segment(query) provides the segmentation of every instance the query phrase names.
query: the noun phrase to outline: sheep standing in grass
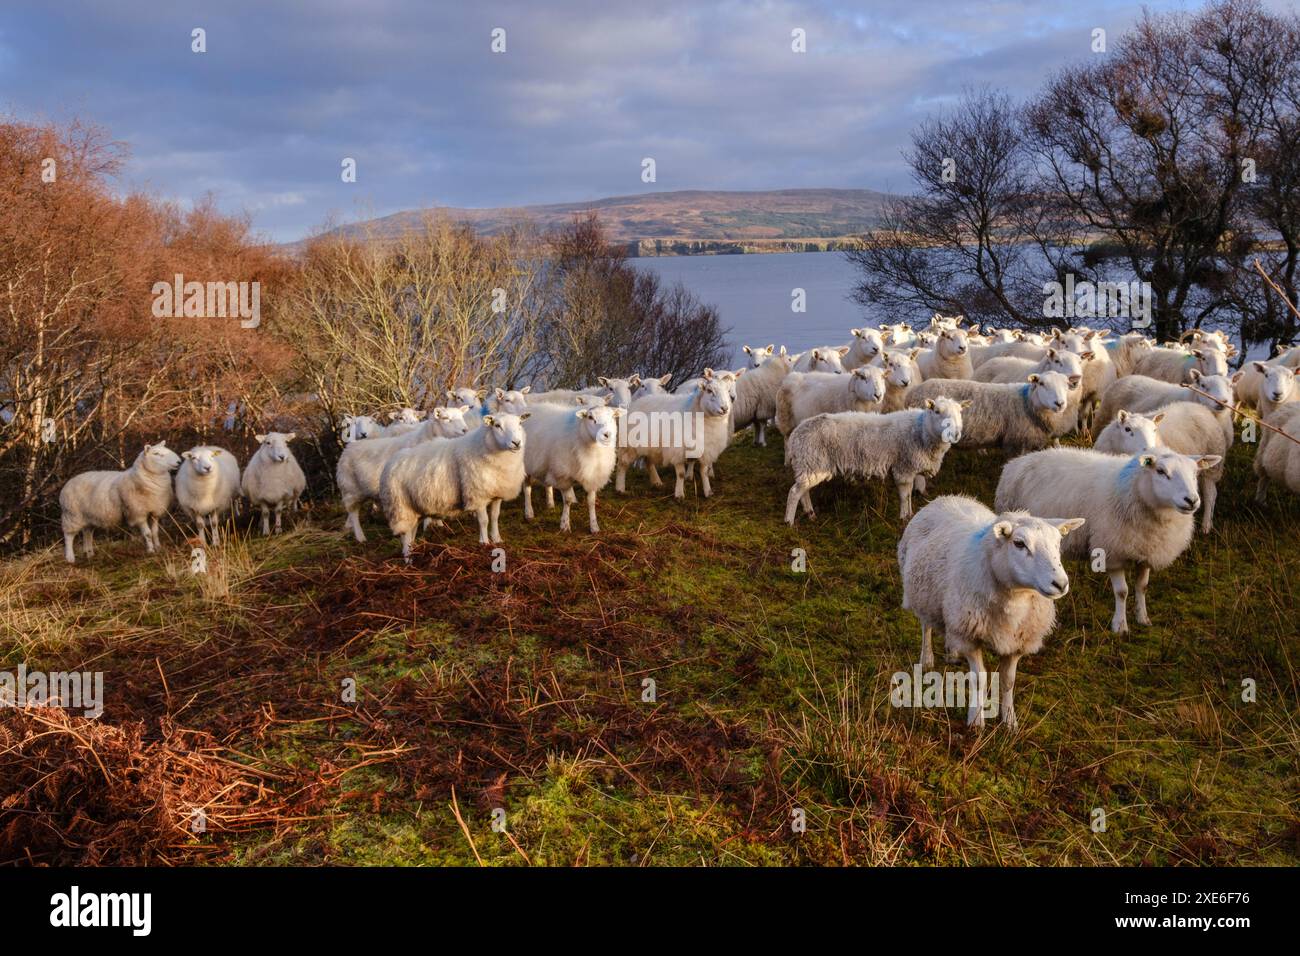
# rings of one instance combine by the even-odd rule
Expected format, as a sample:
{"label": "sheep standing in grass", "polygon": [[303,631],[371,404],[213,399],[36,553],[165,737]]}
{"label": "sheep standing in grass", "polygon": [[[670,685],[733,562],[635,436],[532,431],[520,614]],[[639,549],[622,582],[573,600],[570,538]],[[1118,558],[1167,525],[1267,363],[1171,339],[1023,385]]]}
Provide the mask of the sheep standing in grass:
{"label": "sheep standing in grass", "polygon": [[[1281,435],[1273,434],[1265,430],[1269,440],[1260,442],[1253,463],[1253,469],[1258,478],[1255,500],[1262,504],[1266,501],[1268,481],[1277,482],[1296,494],[1300,494],[1300,444]],[[1264,421],[1295,439],[1300,440],[1300,402],[1290,402],[1280,406]]]}
{"label": "sheep standing in grass", "polygon": [[884,370],[878,366],[860,366],[847,375],[823,373],[792,373],[785,378],[778,391],[776,406],[776,425],[782,435],[788,436],[799,423],[817,414],[848,411],[877,412],[882,408],[886,393]]}
{"label": "sheep standing in grass", "polygon": [[986,362],[975,371],[973,381],[1007,384],[1024,382],[1030,374],[1044,374],[1051,370],[1065,375],[1070,384],[1068,405],[1073,411],[1072,418],[1076,428],[1082,411],[1083,385],[1085,378],[1085,363],[1091,361],[1093,353],[1087,350],[1081,355],[1060,347],[1048,347],[1041,358],[1036,361],[1011,357],[1004,357]]}
{"label": "sheep standing in grass", "polygon": [[147,552],[151,554],[160,547],[158,519],[169,510],[173,497],[172,473],[180,464],[181,458],[162,442],[145,446],[128,469],[121,471],[94,471],[78,474],[65,483],[59,494],[65,558],[68,563],[75,563],[74,543],[77,534],[81,532],[84,553],[88,558],[94,555],[94,530],[111,529],[126,523],[129,527],[138,529],[144,538]]}
{"label": "sheep standing in grass", "polygon": [[963,417],[963,428],[959,448],[1001,447],[1013,451],[1041,448],[1070,431],[1076,422],[1069,403],[1070,380],[1058,372],[1028,375],[1026,381],[1019,384],[1001,384],[956,380],[930,380],[913,387],[906,398],[908,407],[919,407],[929,400],[945,396],[968,403],[968,410]]}
{"label": "sheep standing in grass", "polygon": [[231,507],[240,490],[240,471],[237,459],[230,451],[214,446],[198,446],[181,454],[183,461],[177,473],[175,490],[177,502],[188,516],[194,520],[201,544],[206,544],[205,528],[211,532],[211,544],[220,545],[219,523]]}
{"label": "sheep standing in grass", "polygon": [[702,495],[707,498],[711,496],[710,470],[713,463],[728,446],[731,435],[730,419],[731,399],[725,384],[709,376],[699,387],[687,394],[650,395],[633,402],[627,417],[625,445],[617,451],[615,491],[625,492],[626,472],[629,466],[639,458],[644,458],[651,484],[656,487],[663,485],[656,469],[661,466],[672,466],[676,474],[674,497],[681,500],[685,495],[684,485],[687,463],[699,459]]}
{"label": "sheep standing in grass", "polygon": [[616,459],[619,419],[624,413],[623,409],[602,404],[589,407],[535,404],[530,407],[526,427],[527,441],[524,459],[527,478],[523,490],[524,512],[526,520],[533,520],[532,483],[538,482],[561,491],[563,505],[559,526],[561,531],[570,531],[570,507],[576,500],[575,487],[582,487],[586,493],[591,533],[599,532],[596,510],[597,493],[607,485],[612,475]]}
{"label": "sheep standing in grass", "polygon": [[963,330],[955,328],[944,328],[939,332],[933,348],[922,351],[916,358],[917,365],[926,380],[937,379],[970,379],[974,373],[967,340],[967,333]]}
{"label": "sheep standing in grass", "polygon": [[254,436],[259,446],[244,470],[242,481],[242,494],[247,497],[252,508],[260,508],[262,533],[270,535],[270,511],[274,510],[274,529],[277,534],[282,530],[282,510],[295,504],[306,489],[305,476],[289,447],[289,442],[296,437],[295,433],[271,432]]}
{"label": "sheep standing in grass", "polygon": [[1217,349],[1199,348],[1188,351],[1181,348],[1170,348],[1161,346],[1141,351],[1134,358],[1132,373],[1175,384],[1189,382],[1193,373],[1197,373],[1201,376],[1226,376],[1228,371],[1225,354]]}
{"label": "sheep standing in grass", "polygon": [[[925,505],[907,525],[896,550],[903,583],[903,606],[917,617],[922,629],[920,666],[924,672],[934,669],[932,637],[935,628],[942,632],[947,652],[965,657],[972,677],[970,690],[982,696],[985,686],[983,654],[987,650],[999,655],[1000,714],[1007,729],[1017,729],[1013,691],[1018,661],[1024,654],[1036,654],[1056,622],[1055,602],[1069,591],[1069,580],[1060,560],[1062,539],[1086,523],[1084,518],[1043,519],[1019,510],[997,515],[977,500],[963,496],[943,496]],[[984,725],[984,701],[977,696],[968,705],[968,725]]]}
{"label": "sheep standing in grass", "polygon": [[363,543],[367,540],[360,521],[360,508],[367,501],[378,501],[380,497],[380,480],[385,465],[397,452],[431,440],[460,437],[471,431],[469,405],[457,407],[436,407],[431,416],[413,431],[399,436],[349,443],[340,457],[336,470],[336,480],[347,516],[344,529],[351,529],[357,542]]}
{"label": "sheep standing in grass", "polygon": [[1185,386],[1140,375],[1128,375],[1118,380],[1106,390],[1102,397],[1101,406],[1093,426],[1102,429],[1113,420],[1121,408],[1133,412],[1150,412],[1176,401],[1198,402],[1218,414],[1222,425],[1229,434],[1232,430],[1232,413],[1225,405],[1233,400],[1233,383],[1222,376],[1201,376],[1198,371],[1192,369],[1191,378]]}
{"label": "sheep standing in grass", "polygon": [[776,400],[781,385],[793,364],[783,345],[777,353],[771,344],[765,348],[754,349],[743,347],[751,363],[745,374],[738,380],[732,414],[733,432],[753,425],[755,432],[754,445],[761,447],[766,447],[766,425],[776,414]]}
{"label": "sheep standing in grass", "polygon": [[912,514],[912,493],[918,479],[936,475],[947,451],[962,435],[964,403],[943,397],[926,401],[923,408],[886,414],[853,412],[821,414],[802,422],[791,434],[787,442],[787,460],[796,477],[787,497],[785,522],[793,526],[800,504],[809,518],[815,516],[810,497],[811,489],[837,475],[866,478],[890,476],[894,481],[900,497],[900,518],[905,519]]}
{"label": "sheep standing in grass", "polygon": [[1128,632],[1126,570],[1135,569],[1136,619],[1139,624],[1150,624],[1145,596],[1151,572],[1167,568],[1190,545],[1194,528],[1193,515],[1201,503],[1198,488],[1199,473],[1219,465],[1220,456],[1186,456],[1162,447],[1126,458],[1085,449],[1061,448],[1035,452],[1013,460],[1004,467],[996,492],[995,506],[998,511],[1022,509],[1042,518],[1085,517],[1084,533],[1066,539],[1065,557],[1104,563],[1116,601],[1110,629],[1116,633]]}
{"label": "sheep standing in grass", "polygon": [[831,346],[825,346],[812,349],[793,357],[792,371],[801,372],[815,372],[842,373],[846,370],[843,365],[843,356],[847,351],[847,347],[839,348]]}
{"label": "sheep standing in grass", "polygon": [[502,501],[515,499],[522,489],[526,476],[524,462],[525,436],[523,422],[529,414],[486,414],[478,428],[459,438],[423,442],[397,452],[385,463],[380,482],[380,497],[391,531],[401,539],[403,557],[409,560],[416,530],[421,517],[444,517],[463,512],[475,512],[479,524],[481,544],[500,543],[499,514]]}
{"label": "sheep standing in grass", "polygon": [[1100,434],[1094,446],[1097,451],[1127,456],[1161,447],[1191,456],[1218,456],[1221,460],[1217,466],[1199,471],[1199,484],[1202,501],[1201,530],[1205,534],[1212,530],[1218,482],[1223,476],[1226,457],[1232,443],[1233,431],[1229,429],[1225,432],[1216,414],[1200,404],[1182,401],[1172,403],[1147,416],[1122,410]]}

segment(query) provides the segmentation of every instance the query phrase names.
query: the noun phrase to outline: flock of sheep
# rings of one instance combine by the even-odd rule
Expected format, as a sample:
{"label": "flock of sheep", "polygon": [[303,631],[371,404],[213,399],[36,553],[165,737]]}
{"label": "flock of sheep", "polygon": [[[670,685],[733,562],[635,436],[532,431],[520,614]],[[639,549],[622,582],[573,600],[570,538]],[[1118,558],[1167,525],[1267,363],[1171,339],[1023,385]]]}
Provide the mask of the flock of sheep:
{"label": "flock of sheep", "polygon": [[[1127,631],[1128,571],[1134,572],[1136,621],[1149,624],[1146,595],[1150,574],[1169,566],[1191,543],[1198,508],[1203,532],[1212,530],[1217,483],[1234,436],[1234,405],[1255,407],[1263,423],[1254,464],[1260,500],[1270,479],[1300,494],[1300,435],[1300,347],[1228,375],[1234,348],[1222,333],[1196,331],[1179,343],[1157,345],[1138,332],[1117,336],[1084,327],[1036,333],[963,327],[964,319],[935,316],[923,331],[903,325],[854,329],[851,343],[800,352],[746,346],[747,368],[705,374],[669,390],[670,377],[605,378],[583,390],[455,389],[426,417],[410,408],[390,413],[387,425],[367,415],[345,418],[337,479],[351,533],[363,542],[362,509],[379,507],[408,560],[417,529],[458,513],[476,514],[482,544],[499,543],[501,503],[522,497],[525,518],[533,519],[532,489],[543,485],[549,507],[561,492],[560,530],[568,531],[578,488],[585,490],[590,530],[598,533],[597,496],[611,481],[623,493],[628,468],[643,466],[653,487],[662,486],[659,468],[673,469],[677,499],[696,470],[704,498],[712,494],[713,465],[738,430],[753,426],[758,447],[773,422],[785,438],[785,460],[793,474],[784,520],[813,514],[810,490],[833,477],[893,479],[907,525],[898,547],[904,604],[922,623],[922,667],[933,668],[932,631],[942,630],[948,652],[965,658],[974,677],[983,680],[985,650],[998,655],[1002,721],[1015,727],[1013,688],[1018,658],[1036,652],[1055,621],[1054,601],[1069,591],[1061,557],[1085,559],[1109,575],[1115,600],[1112,631]],[[76,534],[92,556],[94,529],[127,525],[140,531],[150,554],[159,546],[158,521],[174,501],[217,544],[220,522],[243,496],[261,513],[264,535],[305,492],[304,475],[289,448],[293,433],[258,435],[259,448],[242,472],[230,451],[203,445],[178,455],[163,444],[148,445],[126,471],[88,472],[70,479],[60,494],[66,560],[73,563]],[[1003,449],[1013,456],[1003,469],[992,509],[966,496],[939,496],[912,515],[912,499],[938,471],[952,448]],[[655,417],[694,425],[694,441],[632,426]],[[1096,439],[1092,449],[1059,447],[1059,438],[1075,431]],[[970,704],[970,723],[983,724],[983,704]]]}

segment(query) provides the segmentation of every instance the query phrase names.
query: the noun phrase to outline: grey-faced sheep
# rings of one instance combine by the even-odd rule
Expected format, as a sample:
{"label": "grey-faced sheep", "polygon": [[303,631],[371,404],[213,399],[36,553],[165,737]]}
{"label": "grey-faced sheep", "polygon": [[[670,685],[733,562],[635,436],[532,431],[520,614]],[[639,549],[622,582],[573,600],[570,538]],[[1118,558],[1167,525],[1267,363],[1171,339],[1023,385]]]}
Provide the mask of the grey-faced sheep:
{"label": "grey-faced sheep", "polygon": [[792,373],[785,378],[778,390],[776,408],[776,426],[784,436],[788,436],[799,423],[816,414],[847,411],[875,412],[882,408],[886,393],[886,387],[883,369],[877,366],[861,366],[846,375],[826,373]]}
{"label": "grey-faced sheep", "polygon": [[1199,484],[1202,502],[1201,531],[1207,533],[1212,530],[1218,482],[1224,474],[1224,465],[1233,434],[1231,428],[1225,433],[1218,416],[1202,405],[1183,401],[1170,404],[1148,415],[1121,410],[1116,417],[1099,435],[1094,447],[1098,451],[1127,456],[1161,447],[1191,456],[1219,456],[1219,465],[1199,471]]}
{"label": "grey-faced sheep", "polygon": [[380,480],[380,499],[392,532],[401,538],[403,557],[409,560],[416,529],[422,517],[444,517],[463,512],[474,512],[478,520],[481,545],[501,542],[498,524],[501,502],[517,498],[524,484],[525,414],[485,414],[479,427],[460,437],[419,443],[394,454],[385,465]]}
{"label": "grey-faced sheep", "polygon": [[785,522],[793,526],[800,504],[809,518],[814,515],[810,494],[811,489],[837,475],[867,478],[892,476],[900,497],[900,518],[906,519],[912,514],[912,492],[918,478],[935,476],[949,447],[962,436],[964,403],[941,397],[926,401],[923,408],[885,414],[846,412],[816,415],[797,426],[787,441],[787,459],[795,478],[787,498]]}
{"label": "grey-faced sheep", "polygon": [[172,473],[181,464],[181,458],[161,441],[144,447],[128,469],[121,471],[94,471],[78,474],[65,483],[59,495],[65,560],[75,564],[74,542],[77,534],[81,532],[84,554],[89,557],[94,555],[94,530],[111,529],[123,524],[139,530],[144,539],[147,552],[152,554],[159,546],[158,519],[169,510],[173,497]]}
{"label": "grey-faced sheep", "polygon": [[274,529],[277,534],[282,530],[282,514],[284,507],[293,507],[306,489],[305,475],[289,447],[289,443],[296,437],[295,433],[271,432],[254,436],[259,446],[244,470],[242,481],[242,493],[249,501],[251,507],[261,510],[262,535],[270,535],[270,511],[274,511]]}
{"label": "grey-faced sheep", "polygon": [[[896,549],[903,585],[903,608],[912,611],[922,627],[920,669],[933,670],[932,634],[937,628],[943,635],[947,652],[965,657],[972,677],[972,689],[982,696],[986,684],[983,654],[987,650],[999,655],[1000,714],[1006,727],[1015,730],[1014,685],[1018,661],[1023,655],[1037,653],[1056,622],[1055,602],[1069,591],[1069,580],[1061,562],[1061,540],[1085,524],[1084,518],[1056,519],[1035,517],[1022,510],[996,514],[974,498],[945,495],[924,506],[908,524]],[[984,702],[978,697],[968,703],[968,724],[984,725]]]}
{"label": "grey-faced sheep", "polygon": [[710,467],[728,446],[731,434],[730,419],[731,399],[725,384],[709,377],[696,389],[686,394],[650,395],[634,401],[628,413],[624,446],[618,449],[615,484],[616,491],[624,493],[627,468],[639,458],[644,458],[651,484],[658,488],[662,483],[656,468],[663,466],[672,466],[676,474],[674,498],[684,498],[687,461],[700,461],[701,490],[704,497],[711,497]]}
{"label": "grey-faced sheep", "polygon": [[1139,624],[1150,624],[1145,596],[1151,572],[1168,568],[1189,545],[1194,531],[1194,513],[1201,503],[1198,491],[1199,472],[1213,468],[1222,460],[1217,456],[1185,456],[1164,448],[1144,452],[1125,458],[1092,450],[1060,448],[1031,453],[1010,461],[1004,468],[996,491],[995,506],[998,511],[1021,509],[1043,518],[1085,517],[1084,532],[1066,539],[1064,556],[1102,563],[1109,575],[1116,603],[1110,629],[1118,634],[1128,631],[1126,570],[1135,569],[1136,619]]}
{"label": "grey-faced sheep", "polygon": [[211,544],[220,545],[219,525],[225,512],[231,509],[240,489],[240,470],[236,457],[228,450],[214,446],[197,446],[181,454],[182,462],[176,476],[175,489],[177,503],[195,523],[201,544],[206,544],[205,528],[211,532]]}
{"label": "grey-faced sheep", "polygon": [[596,510],[597,493],[609,483],[615,465],[620,417],[625,413],[623,408],[601,404],[589,407],[535,404],[529,408],[529,418],[525,426],[527,441],[524,458],[526,477],[523,493],[525,518],[531,521],[534,517],[531,494],[533,482],[538,482],[561,491],[563,504],[559,526],[561,531],[570,531],[570,507],[576,500],[575,488],[581,487],[586,493],[591,533],[599,532]]}
{"label": "grey-faced sheep", "polygon": [[963,418],[962,435],[958,447],[967,448],[999,447],[1014,451],[1041,448],[1070,431],[1075,426],[1075,417],[1069,403],[1070,381],[1058,372],[1028,375],[1025,382],[1018,384],[1001,384],[956,380],[930,380],[915,386],[909,391],[906,401],[909,407],[919,407],[928,401],[945,395],[971,404]]}

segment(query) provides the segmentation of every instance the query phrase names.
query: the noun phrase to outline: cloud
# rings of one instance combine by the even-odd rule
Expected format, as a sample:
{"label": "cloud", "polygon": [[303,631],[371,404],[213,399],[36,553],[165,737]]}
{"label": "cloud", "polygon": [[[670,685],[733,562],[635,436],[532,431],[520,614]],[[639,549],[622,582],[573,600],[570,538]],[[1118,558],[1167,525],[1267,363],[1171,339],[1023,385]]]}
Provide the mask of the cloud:
{"label": "cloud", "polygon": [[[1069,7],[1045,0],[955,4],[946,0],[875,0],[867,11],[822,2],[605,2],[461,4],[423,0],[327,0],[266,4],[249,0],[158,4],[144,0],[11,4],[0,37],[0,105],[27,119],[85,117],[132,146],[123,186],[192,197],[213,190],[224,209],[251,212],[255,225],[275,239],[295,239],[327,218],[378,215],[430,204],[489,206],[588,199],[653,189],[854,186],[900,190],[908,185],[899,155],[915,122],[971,85],[991,84],[1024,94],[1069,60],[1085,57],[1094,25],[1117,37],[1141,13],[1135,4],[1109,1]],[[641,158],[654,156],[660,177],[652,187],[640,182]],[[507,53],[494,55],[489,46],[493,27],[507,30]],[[340,181],[342,158],[358,160],[358,183]],[[806,30],[808,52],[791,52],[791,29]],[[206,29],[207,53],[192,53],[193,28]]]}

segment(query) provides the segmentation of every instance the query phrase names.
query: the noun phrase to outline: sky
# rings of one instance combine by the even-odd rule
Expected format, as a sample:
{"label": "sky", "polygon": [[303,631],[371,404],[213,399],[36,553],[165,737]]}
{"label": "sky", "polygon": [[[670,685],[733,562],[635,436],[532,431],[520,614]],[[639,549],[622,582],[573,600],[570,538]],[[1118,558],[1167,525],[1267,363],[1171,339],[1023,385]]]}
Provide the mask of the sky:
{"label": "sky", "polygon": [[[1110,43],[1142,14],[1134,2],[876,0],[855,4],[808,2],[539,2],[446,2],[442,0],[168,0],[5,0],[0,6],[0,113],[25,122],[89,120],[130,147],[120,186],[187,203],[210,192],[224,211],[249,213],[257,232],[274,241],[293,241],[325,225],[436,205],[486,207],[589,200],[652,190],[835,187],[910,190],[900,154],[915,123],[953,103],[965,89],[988,85],[1026,96],[1064,64],[1092,56],[1092,30],[1103,28]],[[1150,10],[1196,9],[1200,4],[1152,1]],[[342,182],[343,159],[356,160],[356,182]],[[656,182],[642,182],[642,160],[654,158]],[[205,30],[206,53],[192,51],[194,29]],[[493,30],[504,29],[505,53],[492,52]],[[793,30],[805,31],[806,53],[793,51]]]}

